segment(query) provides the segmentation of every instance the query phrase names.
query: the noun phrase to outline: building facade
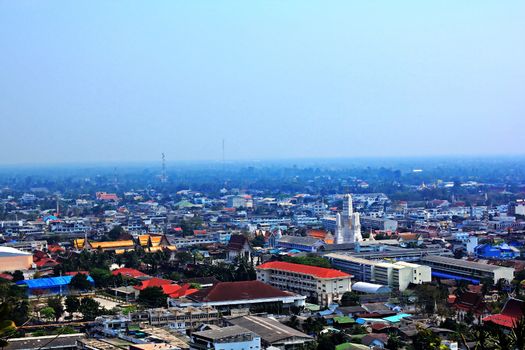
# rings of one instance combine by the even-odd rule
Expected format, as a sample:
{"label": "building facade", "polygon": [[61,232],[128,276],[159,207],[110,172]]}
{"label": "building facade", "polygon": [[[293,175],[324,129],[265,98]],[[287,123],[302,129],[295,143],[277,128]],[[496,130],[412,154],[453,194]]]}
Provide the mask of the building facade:
{"label": "building facade", "polygon": [[351,275],[347,273],[333,269],[302,265],[285,262],[276,261],[270,262],[257,266],[257,279],[262,282],[267,283],[280,289],[295,292],[309,297],[322,305],[328,305],[339,300],[345,292],[351,291]]}

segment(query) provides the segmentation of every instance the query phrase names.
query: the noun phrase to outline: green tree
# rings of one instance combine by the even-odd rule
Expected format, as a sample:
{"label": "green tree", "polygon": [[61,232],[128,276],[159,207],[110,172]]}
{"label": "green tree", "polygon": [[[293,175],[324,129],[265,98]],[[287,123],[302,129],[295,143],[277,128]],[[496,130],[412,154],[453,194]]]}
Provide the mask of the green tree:
{"label": "green tree", "polygon": [[66,310],[69,314],[73,314],[73,313],[78,311],[80,306],[80,302],[79,298],[75,296],[70,295],[68,296],[67,296],[65,300]]}
{"label": "green tree", "polygon": [[107,236],[109,240],[119,240],[125,233],[124,229],[119,225],[114,227],[108,232]]}
{"label": "green tree", "polygon": [[391,350],[398,350],[403,348],[405,344],[404,343],[400,338],[398,335],[393,334],[389,334],[389,337],[386,345],[386,349]]}
{"label": "green tree", "polygon": [[81,273],[77,273],[71,280],[69,284],[70,288],[72,288],[76,290],[83,291],[90,290],[92,287],[91,283],[88,279],[86,275]]}
{"label": "green tree", "polygon": [[16,326],[14,322],[10,320],[3,320],[1,321],[0,322],[0,347],[5,348],[8,344],[8,339],[13,335],[16,330]]}
{"label": "green tree", "polygon": [[85,320],[86,320],[90,321],[95,319],[100,313],[100,304],[92,298],[88,297],[84,297],[86,298],[82,298],[79,308],[79,310],[82,314]]}
{"label": "green tree", "polygon": [[303,323],[302,327],[305,332],[305,333],[310,334],[317,335],[323,330],[324,326],[323,322],[319,319],[318,318],[308,317]]}
{"label": "green tree", "polygon": [[18,270],[15,270],[12,275],[13,277],[12,282],[17,282],[25,279],[25,278],[22,271]]}
{"label": "green tree", "polygon": [[94,268],[90,270],[90,275],[93,279],[95,283],[95,285],[99,288],[107,288],[110,284],[111,281],[112,283],[112,275],[110,271],[105,269],[99,268]]}
{"label": "green tree", "polygon": [[58,323],[59,318],[64,314],[64,307],[62,301],[62,297],[60,296],[55,296],[57,297],[52,297],[48,299],[47,305],[52,308],[54,312],[55,319]]}
{"label": "green tree", "polygon": [[331,335],[327,335],[329,334],[319,337],[318,342],[317,350],[335,350],[336,346],[333,341]]}
{"label": "green tree", "polygon": [[166,306],[167,298],[160,287],[148,287],[142,290],[141,290],[138,298],[138,302],[146,306],[151,308],[160,307]]}
{"label": "green tree", "polygon": [[48,306],[49,307],[44,307],[44,308],[40,310],[40,316],[45,319],[47,320],[51,320],[55,319],[55,312],[53,308]]}
{"label": "green tree", "polygon": [[355,292],[351,291],[353,292],[345,292],[341,298],[341,305],[344,306],[354,306],[359,305],[360,299],[359,294]]}

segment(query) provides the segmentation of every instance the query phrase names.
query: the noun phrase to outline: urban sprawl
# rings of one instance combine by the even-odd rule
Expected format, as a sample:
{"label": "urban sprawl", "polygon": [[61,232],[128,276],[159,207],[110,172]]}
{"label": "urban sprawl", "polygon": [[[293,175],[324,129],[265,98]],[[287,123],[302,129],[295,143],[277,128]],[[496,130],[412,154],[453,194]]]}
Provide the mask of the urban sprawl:
{"label": "urban sprawl", "polygon": [[[0,344],[5,349],[124,349],[137,350],[170,349],[215,350],[300,349],[309,350],[400,349],[522,349],[525,336],[524,308],[525,304],[525,181],[519,178],[487,175],[449,174],[437,170],[428,175],[425,169],[368,168],[357,173],[296,167],[266,170],[248,166],[236,172],[222,169],[188,170],[186,175],[134,171],[98,175],[93,170],[60,177],[47,175],[0,177],[0,274],[1,314]],[[198,172],[212,173],[200,178]]]}

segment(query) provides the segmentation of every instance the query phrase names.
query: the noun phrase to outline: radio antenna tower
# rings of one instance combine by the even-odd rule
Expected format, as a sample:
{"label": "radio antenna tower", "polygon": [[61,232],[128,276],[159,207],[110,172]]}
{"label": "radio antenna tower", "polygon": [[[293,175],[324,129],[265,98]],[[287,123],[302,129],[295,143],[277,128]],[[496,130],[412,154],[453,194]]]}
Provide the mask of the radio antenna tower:
{"label": "radio antenna tower", "polygon": [[224,169],[222,169],[224,172],[225,164],[225,139],[222,139],[222,168]]}
{"label": "radio antenna tower", "polygon": [[166,162],[165,155],[166,154],[162,153],[162,170],[160,178],[160,180],[162,183],[166,183],[167,181],[166,166]]}

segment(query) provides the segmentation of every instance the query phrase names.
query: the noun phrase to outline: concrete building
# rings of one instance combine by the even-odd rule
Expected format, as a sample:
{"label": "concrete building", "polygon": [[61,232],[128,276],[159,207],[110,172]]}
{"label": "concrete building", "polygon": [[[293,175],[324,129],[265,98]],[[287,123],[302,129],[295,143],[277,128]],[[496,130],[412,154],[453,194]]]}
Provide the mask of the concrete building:
{"label": "concrete building", "polygon": [[192,333],[191,337],[190,350],[257,350],[261,349],[261,338],[256,334],[240,326],[235,325],[227,327],[218,328]]}
{"label": "concrete building", "polygon": [[476,283],[480,283],[482,279],[491,279],[495,285],[499,279],[503,279],[509,282],[513,280],[514,276],[514,268],[498,266],[489,264],[438,256],[426,256],[421,258],[421,263],[432,268],[432,276],[440,278],[444,278],[461,280],[467,280]]}
{"label": "concrete building", "polygon": [[176,307],[147,309],[142,312],[134,313],[131,317],[133,321],[148,322],[151,326],[167,327],[172,330],[184,332],[189,329],[194,329],[203,323],[210,324],[214,324],[218,323],[220,316],[218,310],[212,307],[206,306],[198,308],[189,306],[191,307],[180,308]]}
{"label": "concrete building", "polygon": [[26,270],[31,268],[33,263],[33,257],[31,253],[26,252],[10,247],[0,246],[0,267],[1,271],[5,271],[12,272],[16,270]]}
{"label": "concrete building", "polygon": [[370,282],[385,285],[397,290],[403,291],[411,284],[422,284],[431,281],[431,269],[427,266],[401,261],[393,263],[379,261],[375,261],[336,253],[331,253],[324,256],[331,261],[333,266],[341,270],[352,274],[357,281]]}
{"label": "concrete building", "polygon": [[257,266],[257,280],[274,286],[282,290],[286,290],[310,297],[318,303],[322,305],[328,305],[339,300],[345,292],[351,291],[351,280],[352,276],[344,272],[333,269],[317,267],[278,261],[273,261]]}
{"label": "concrete building", "polygon": [[378,218],[370,216],[361,216],[360,221],[361,219],[361,225],[362,229],[367,230],[376,230],[396,232],[398,226],[398,222],[395,220],[383,218]]}
{"label": "concrete building", "polygon": [[254,281],[221,282],[211,287],[202,289],[184,298],[172,299],[168,299],[169,305],[182,307],[191,306],[201,307],[204,306],[211,306],[223,313],[229,313],[233,310],[238,309],[251,310],[255,312],[263,310],[286,310],[293,306],[298,307],[304,307],[306,296],[283,291],[268,284],[256,280]]}

